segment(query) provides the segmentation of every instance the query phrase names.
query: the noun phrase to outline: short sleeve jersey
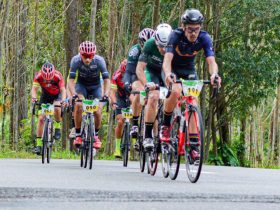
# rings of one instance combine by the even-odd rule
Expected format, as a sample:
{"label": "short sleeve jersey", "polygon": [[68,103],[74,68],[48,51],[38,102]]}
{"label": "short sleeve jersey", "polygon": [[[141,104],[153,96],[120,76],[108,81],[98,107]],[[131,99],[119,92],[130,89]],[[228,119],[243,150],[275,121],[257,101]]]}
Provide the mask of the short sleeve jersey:
{"label": "short sleeve jersey", "polygon": [[60,89],[63,87],[65,87],[65,84],[64,79],[62,75],[59,71],[55,70],[55,74],[52,80],[45,80],[42,75],[41,71],[38,72],[35,76],[33,82],[33,86],[41,87],[43,92],[45,92],[51,95],[57,95],[60,93]]}
{"label": "short sleeve jersey", "polygon": [[163,60],[164,57],[163,56],[159,51],[155,42],[155,38],[150,38],[145,44],[141,54],[139,58],[139,62],[140,61],[147,63],[147,67],[145,67],[149,70],[160,72],[162,68]]}
{"label": "short sleeve jersey", "polygon": [[126,70],[127,71],[130,73],[134,73],[135,75],[136,71],[136,68],[139,56],[140,56],[141,52],[141,48],[140,44],[135,44],[137,45],[133,45],[130,49],[128,53],[127,63]]}
{"label": "short sleeve jersey", "polygon": [[86,86],[99,86],[101,85],[100,74],[102,75],[103,80],[109,78],[109,73],[106,67],[106,64],[104,58],[98,55],[95,55],[93,60],[92,61],[89,65],[85,65],[82,60],[81,56],[78,54],[72,58],[70,65],[70,74],[69,78],[77,80],[76,82]]}
{"label": "short sleeve jersey", "polygon": [[185,38],[184,32],[182,28],[178,28],[171,33],[169,37],[168,46],[167,44],[166,52],[173,53],[174,55],[172,62],[172,68],[175,69],[185,69],[193,71],[195,70],[195,58],[198,53],[203,48],[205,57],[214,56],[213,45],[212,39],[211,38],[209,34],[205,31],[200,31],[200,32],[197,39],[194,43],[189,42],[187,38],[186,36]]}
{"label": "short sleeve jersey", "polygon": [[113,75],[111,81],[111,88],[113,89],[117,89],[118,93],[120,97],[124,97],[125,95],[124,86],[124,82],[122,80],[123,76],[122,74],[118,69]]}

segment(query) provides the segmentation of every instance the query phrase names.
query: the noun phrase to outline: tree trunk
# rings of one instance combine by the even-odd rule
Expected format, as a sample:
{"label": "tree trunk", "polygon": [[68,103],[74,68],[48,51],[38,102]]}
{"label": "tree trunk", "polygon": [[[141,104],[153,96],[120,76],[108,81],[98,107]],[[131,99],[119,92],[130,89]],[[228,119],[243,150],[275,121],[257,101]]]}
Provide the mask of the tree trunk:
{"label": "tree trunk", "polygon": [[245,142],[246,132],[246,118],[242,118],[240,122],[241,124],[240,140],[240,144],[241,146],[238,151],[237,153],[237,157],[239,157],[239,161],[241,165],[241,166],[245,166],[246,157],[245,150],[246,140]]}
{"label": "tree trunk", "polygon": [[160,20],[159,21],[160,17],[159,15],[160,13],[160,0],[154,0],[153,9],[152,25],[153,28],[157,28],[155,27],[159,24]]}
{"label": "tree trunk", "polygon": [[91,39],[95,44],[96,36],[96,16],[97,4],[98,0],[92,0],[91,11],[91,26],[90,35]]}
{"label": "tree trunk", "polygon": [[[77,9],[78,5],[78,1],[76,0],[70,1],[72,0],[66,0],[65,2],[66,8],[69,4],[69,8],[66,12],[65,21],[66,21],[64,31],[64,44],[66,55],[66,59],[65,80],[68,76],[70,64],[72,57],[76,55],[79,44],[78,41],[78,33],[77,22],[78,20],[77,15],[78,11]],[[68,134],[70,129],[70,125],[71,119],[69,115],[66,115],[68,116],[63,118],[62,137],[62,148],[65,149],[66,147],[66,139],[68,139]]]}

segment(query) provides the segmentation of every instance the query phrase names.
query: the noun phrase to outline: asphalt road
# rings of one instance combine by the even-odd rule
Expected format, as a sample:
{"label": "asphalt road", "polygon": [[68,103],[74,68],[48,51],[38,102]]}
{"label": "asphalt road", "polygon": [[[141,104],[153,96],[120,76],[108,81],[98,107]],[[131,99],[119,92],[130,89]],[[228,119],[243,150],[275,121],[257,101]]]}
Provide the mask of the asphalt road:
{"label": "asphalt road", "polygon": [[52,160],[51,164],[42,165],[39,159],[30,160],[8,159],[0,159],[0,209],[111,209],[129,210],[134,209],[205,209],[209,210],[213,209],[218,210],[222,209],[251,210],[261,209],[264,210],[275,209],[280,210],[280,170],[256,169],[232,167],[225,167],[203,166],[203,171],[198,182],[193,184],[188,181],[184,165],[181,165],[179,176],[175,181],[163,178],[160,165],[155,176],[153,177],[145,173],[139,173],[139,162],[129,162],[128,167],[124,168],[121,161],[94,161],[93,171],[79,167],[79,161],[75,160]]}

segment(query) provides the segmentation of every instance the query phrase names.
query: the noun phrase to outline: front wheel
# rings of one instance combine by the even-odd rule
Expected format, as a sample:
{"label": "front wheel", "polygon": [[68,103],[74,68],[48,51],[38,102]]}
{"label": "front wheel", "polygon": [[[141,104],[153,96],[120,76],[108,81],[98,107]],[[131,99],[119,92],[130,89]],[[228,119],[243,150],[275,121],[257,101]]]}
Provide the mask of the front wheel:
{"label": "front wheel", "polygon": [[188,126],[186,130],[185,141],[185,153],[186,169],[187,175],[190,181],[193,183],[197,182],[200,176],[202,168],[203,158],[204,132],[203,123],[201,114],[198,108],[195,108],[195,109],[189,112],[189,116],[188,123],[187,125],[191,125],[190,124],[191,117],[193,117],[196,126],[195,127],[195,134],[197,134],[197,140],[193,138],[191,140],[190,135],[190,126]]}
{"label": "front wheel", "polygon": [[45,119],[44,127],[43,132],[42,145],[43,143],[42,150],[42,164],[46,163],[45,162],[46,157],[47,159],[47,152],[48,136],[48,126],[49,122],[48,119]]}
{"label": "front wheel", "polygon": [[162,143],[161,146],[161,157],[162,169],[163,177],[166,178],[169,176],[169,169],[168,165],[169,153],[169,148],[168,144],[164,143]]}
{"label": "front wheel", "polygon": [[168,160],[169,171],[169,175],[171,180],[175,180],[177,178],[179,170],[180,164],[180,156],[178,150],[178,144],[179,140],[178,139],[178,135],[180,124],[180,117],[178,116],[174,116],[173,119],[171,132],[170,136],[169,153],[170,154]]}
{"label": "front wheel", "polygon": [[130,127],[129,129],[129,125],[130,124],[126,123],[123,131],[122,140],[122,152],[123,166],[126,167],[127,167],[128,162],[129,150],[129,138],[130,136],[129,131]]}

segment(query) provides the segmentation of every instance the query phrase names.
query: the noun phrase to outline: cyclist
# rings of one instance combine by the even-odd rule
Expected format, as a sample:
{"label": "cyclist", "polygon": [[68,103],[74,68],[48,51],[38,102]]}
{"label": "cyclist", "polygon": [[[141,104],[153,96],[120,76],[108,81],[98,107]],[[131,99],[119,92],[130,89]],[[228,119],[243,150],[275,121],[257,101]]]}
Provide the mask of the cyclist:
{"label": "cyclist", "polygon": [[[55,131],[54,138],[55,140],[59,140],[61,137],[61,104],[65,105],[66,94],[65,83],[62,74],[58,71],[57,71],[52,63],[47,62],[43,64],[41,69],[35,76],[33,82],[31,93],[32,101],[33,103],[37,102],[37,93],[39,88],[41,87],[41,95],[39,103],[49,103],[54,104],[54,119],[55,117],[54,124]],[[45,116],[41,113],[38,120],[37,131],[36,144],[35,153],[40,156],[42,149],[42,140],[43,128]]]}
{"label": "cyclist", "polygon": [[124,74],[126,69],[127,61],[126,59],[121,62],[121,63],[118,70],[113,74],[111,81],[111,89],[110,93],[111,105],[113,110],[116,110],[116,118],[118,123],[116,128],[115,129],[115,151],[114,156],[117,157],[121,157],[120,147],[123,128],[124,124],[124,120],[122,116],[121,109],[127,107],[126,101],[126,97],[127,97],[126,93],[124,90],[124,84],[122,80]]}
{"label": "cyclist", "polygon": [[[143,89],[143,86],[141,82],[137,80],[136,71],[137,62],[140,55],[145,42],[154,36],[154,30],[150,28],[145,28],[139,33],[138,37],[139,43],[131,47],[128,54],[126,71],[125,72],[123,79],[123,81],[125,85],[125,89],[128,94],[131,90],[135,91],[139,91]],[[133,112],[133,120],[132,127],[131,131],[132,139],[136,139],[137,138],[138,128],[138,122],[141,109],[140,99],[140,95],[131,95],[130,98],[131,103]],[[134,146],[137,151],[139,147],[138,143],[137,142]]]}
{"label": "cyclist", "polygon": [[[69,87],[71,94],[78,97],[80,99],[88,98],[90,97],[107,99],[110,89],[110,85],[109,74],[107,70],[106,65],[104,58],[96,54],[96,46],[93,42],[85,41],[80,44],[79,49],[79,54],[72,58],[70,66]],[[82,143],[81,132],[82,110],[82,103],[80,102],[75,103],[74,117],[76,133],[76,138],[73,143],[75,147],[79,147]],[[101,142],[98,136],[98,133],[101,126],[101,107],[99,110],[95,112],[95,141],[93,147],[97,149],[101,148]],[[100,78],[100,71],[104,82],[104,94],[102,98],[102,90]]]}
{"label": "cyclist", "polygon": [[[163,68],[165,75],[165,81],[168,87],[173,80],[170,74],[174,73],[177,78],[190,79],[197,79],[197,76],[195,68],[195,58],[198,52],[203,48],[210,75],[211,83],[213,86],[215,78],[218,78],[219,87],[221,83],[221,79],[218,75],[218,67],[214,57],[213,44],[209,34],[205,31],[201,30],[204,18],[200,11],[196,9],[187,9],[181,17],[181,27],[173,31],[170,35],[164,58]],[[160,137],[161,141],[169,142],[170,138],[170,126],[172,113],[180,96],[182,90],[180,84],[173,84],[171,94],[169,98],[165,100],[164,109],[163,125],[161,126]],[[194,126],[190,126],[190,140],[195,144],[198,140],[198,135],[195,131]],[[195,145],[194,147],[193,145],[191,153],[193,158],[199,157],[199,154]]]}
{"label": "cyclist", "polygon": [[158,25],[157,29],[155,32],[155,37],[151,38],[146,42],[141,54],[139,58],[136,70],[137,76],[142,84],[142,86],[145,86],[151,89],[149,93],[147,104],[145,108],[145,138],[143,142],[144,149],[151,148],[154,146],[152,134],[153,127],[157,112],[155,111],[158,108],[159,92],[158,90],[153,90],[156,84],[159,85],[164,86],[164,84],[161,73],[164,55],[165,53],[165,48],[167,45],[168,38],[172,30],[171,26],[165,23]]}

